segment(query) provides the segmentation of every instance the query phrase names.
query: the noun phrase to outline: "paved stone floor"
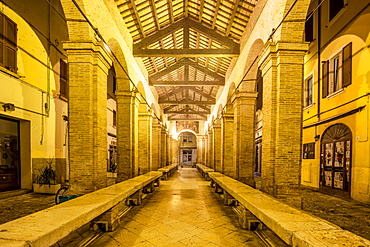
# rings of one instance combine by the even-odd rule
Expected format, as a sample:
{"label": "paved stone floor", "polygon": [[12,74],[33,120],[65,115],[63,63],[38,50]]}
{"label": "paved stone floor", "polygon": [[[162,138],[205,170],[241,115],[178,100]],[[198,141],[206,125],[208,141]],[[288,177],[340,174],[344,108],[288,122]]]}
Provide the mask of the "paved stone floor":
{"label": "paved stone floor", "polygon": [[212,192],[209,186],[209,182],[203,180],[195,169],[187,168],[179,169],[181,170],[167,181],[163,181],[160,187],[156,192],[146,199],[144,205],[136,207],[127,214],[117,229],[113,232],[108,233],[90,246],[106,246],[110,247],[119,246],[201,246],[226,246],[230,247],[237,246],[264,246],[252,232],[240,229],[237,224],[238,221],[235,214],[230,207],[224,206],[216,194]]}
{"label": "paved stone floor", "polygon": [[[226,242],[225,246],[234,243],[244,246],[257,246],[253,236],[244,231],[238,232],[237,218],[230,208],[222,205],[218,196],[213,193],[209,187],[209,182],[204,181],[198,174],[195,169],[186,168],[180,169],[181,173],[177,173],[167,181],[163,181],[161,186],[156,192],[145,199],[142,206],[133,208],[126,216],[120,227],[122,232],[116,236],[114,232],[101,239],[102,243],[110,244],[110,246],[120,246],[116,240],[120,239],[125,232],[137,236],[135,241],[128,244],[138,244],[143,240],[142,246],[152,246],[157,243],[150,242],[151,236],[161,236],[157,241],[162,241],[168,237],[178,242],[171,242],[170,246],[187,246],[205,243],[209,246],[217,246]],[[370,240],[370,206],[348,199],[338,198],[315,191],[305,189],[301,191],[303,196],[302,209],[310,213],[334,223],[343,228]],[[0,224],[32,213],[54,205],[54,196],[29,193],[0,199]],[[173,231],[170,236],[165,235],[167,229]],[[121,246],[127,246],[127,240],[122,240]],[[144,225],[149,229],[154,231],[143,230]],[[198,236],[199,232],[204,233],[204,237]],[[154,214],[148,219],[148,213]],[[219,215],[217,219],[213,218],[215,214]],[[84,235],[81,231],[75,235]],[[141,226],[143,232],[138,234]],[[218,240],[215,235],[222,236]],[[224,237],[229,235],[230,239]],[[213,224],[213,229],[209,227]]]}

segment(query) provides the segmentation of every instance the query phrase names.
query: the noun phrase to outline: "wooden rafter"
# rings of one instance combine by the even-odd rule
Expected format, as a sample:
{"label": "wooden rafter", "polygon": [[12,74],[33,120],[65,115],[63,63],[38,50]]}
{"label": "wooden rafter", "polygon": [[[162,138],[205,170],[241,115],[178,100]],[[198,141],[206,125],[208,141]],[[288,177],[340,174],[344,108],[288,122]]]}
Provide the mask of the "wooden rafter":
{"label": "wooden rafter", "polygon": [[183,87],[180,87],[167,94],[166,96],[159,97],[159,101],[164,101],[168,98],[177,94],[181,92],[184,92],[185,94],[185,98],[189,98],[188,94],[190,90],[204,97],[208,100],[216,101],[215,100],[215,98],[204,92],[195,88],[196,87],[181,86]]}
{"label": "wooden rafter", "polygon": [[206,27],[199,23],[194,21],[189,18],[186,18],[174,23],[167,27],[143,39],[139,42],[134,45],[134,52],[139,50],[165,37],[174,32],[187,26],[190,28],[198,31],[209,37],[211,39],[215,40],[228,47],[235,52],[239,53],[240,46],[234,41],[219,34],[213,30]]}
{"label": "wooden rafter", "polygon": [[219,11],[221,0],[217,0],[216,7],[215,5],[214,17],[212,23],[212,29],[214,29],[217,21],[217,15]]}
{"label": "wooden rafter", "polygon": [[[183,66],[190,66],[214,78],[215,82],[211,82],[205,81],[207,83],[216,83],[217,85],[224,85],[226,79],[222,76],[213,71],[209,70],[209,69],[202,66],[197,63],[192,61],[188,59],[183,59],[178,62],[170,66],[159,72],[154,74],[149,77],[149,80],[151,84],[162,83],[162,82],[157,80],[161,78],[161,77],[168,74],[177,69],[178,69]],[[221,84],[217,83],[216,82],[221,82],[219,83]]]}
{"label": "wooden rafter", "polygon": [[215,100],[201,101],[195,101],[187,99],[179,101],[169,100],[159,100],[159,104],[169,104],[186,105],[214,105],[216,103]]}

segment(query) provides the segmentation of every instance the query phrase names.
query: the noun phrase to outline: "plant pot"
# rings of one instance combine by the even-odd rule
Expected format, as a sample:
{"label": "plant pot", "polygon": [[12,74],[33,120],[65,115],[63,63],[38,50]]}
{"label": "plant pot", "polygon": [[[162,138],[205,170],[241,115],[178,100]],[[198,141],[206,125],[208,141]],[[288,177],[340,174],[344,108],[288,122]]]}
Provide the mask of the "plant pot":
{"label": "plant pot", "polygon": [[34,183],[33,185],[33,189],[34,193],[49,194],[56,194],[59,189],[61,188],[61,184],[53,184],[49,186],[50,185],[41,185]]}

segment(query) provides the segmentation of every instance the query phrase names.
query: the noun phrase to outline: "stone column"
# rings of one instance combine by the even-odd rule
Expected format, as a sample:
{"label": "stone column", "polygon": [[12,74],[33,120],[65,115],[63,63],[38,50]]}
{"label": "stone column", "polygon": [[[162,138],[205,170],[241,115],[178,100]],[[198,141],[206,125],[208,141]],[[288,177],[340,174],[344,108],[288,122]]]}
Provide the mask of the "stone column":
{"label": "stone column", "polygon": [[69,141],[70,167],[70,178],[71,190],[77,193],[86,193],[106,187],[107,179],[106,175],[107,169],[107,112],[106,108],[107,102],[107,79],[108,69],[110,68],[111,60],[102,43],[98,42],[83,42],[75,43],[66,41],[63,45],[68,57],[69,67]]}
{"label": "stone column", "polygon": [[[131,178],[137,176],[138,166],[138,111],[140,103],[140,94],[136,93],[132,91],[116,91],[117,109],[117,179],[117,183]],[[117,77],[117,84],[119,85],[121,79]]]}
{"label": "stone column", "polygon": [[233,178],[236,178],[236,167],[234,167],[233,158],[233,148],[234,122],[234,118],[233,113],[228,112],[224,112],[223,114],[222,112],[221,123],[221,166],[223,170],[223,174],[229,176]]}
{"label": "stone column", "polygon": [[213,125],[213,164],[214,164],[213,168],[215,171],[223,173],[224,171],[223,167],[222,166],[222,141],[221,126],[220,119],[216,119]]}
{"label": "stone column", "polygon": [[166,166],[167,160],[167,133],[165,128],[162,124],[161,129],[161,160],[160,167],[162,167]]}
{"label": "stone column", "polygon": [[208,161],[207,166],[214,169],[214,149],[213,134],[214,130],[212,125],[208,131],[208,153],[207,151]]}
{"label": "stone column", "polygon": [[171,146],[170,151],[171,151],[170,154],[170,162],[171,164],[175,164],[175,163],[179,164],[179,159],[178,161],[179,154],[178,141],[174,139],[171,136],[170,139],[170,148]]}
{"label": "stone column", "polygon": [[294,194],[298,188],[300,183],[301,165],[302,100],[303,65],[305,52],[308,44],[276,42],[266,47],[262,54],[259,64],[263,77],[263,133],[262,158],[262,190],[270,194],[275,195]]}
{"label": "stone column", "polygon": [[155,117],[154,117],[152,121],[153,121],[152,124],[152,170],[156,171],[157,170],[160,168],[161,160],[161,153],[162,149],[161,142],[161,131],[162,127],[159,120]]}
{"label": "stone column", "polygon": [[202,163],[203,165],[207,165],[208,163],[206,156],[207,157],[206,153],[207,155],[208,147],[208,142],[207,135],[205,135],[201,138],[201,142],[203,146],[202,159]]}
{"label": "stone column", "polygon": [[233,157],[233,162],[236,169],[236,177],[238,180],[251,186],[254,186],[254,170],[253,170],[255,159],[254,161],[255,145],[255,106],[256,102],[257,94],[256,92],[238,92],[233,96],[232,100],[234,108],[234,134]]}
{"label": "stone column", "polygon": [[138,124],[139,128],[138,139],[139,143],[138,148],[139,146],[138,157],[138,174],[140,175],[148,172],[152,170],[152,162],[151,158],[152,146],[152,114],[151,109],[147,105],[145,101],[144,103],[140,103],[139,112],[139,119]]}

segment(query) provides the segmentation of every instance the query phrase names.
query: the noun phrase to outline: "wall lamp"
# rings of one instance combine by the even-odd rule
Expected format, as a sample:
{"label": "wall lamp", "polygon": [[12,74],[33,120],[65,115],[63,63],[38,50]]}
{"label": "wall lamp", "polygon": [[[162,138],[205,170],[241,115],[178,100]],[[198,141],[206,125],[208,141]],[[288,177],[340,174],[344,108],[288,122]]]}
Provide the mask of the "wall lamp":
{"label": "wall lamp", "polygon": [[5,112],[8,110],[9,111],[15,111],[15,107],[14,104],[8,103],[4,104],[1,106],[3,107]]}
{"label": "wall lamp", "polygon": [[315,138],[314,136],[315,142],[319,141],[320,137],[320,135],[316,135]]}

